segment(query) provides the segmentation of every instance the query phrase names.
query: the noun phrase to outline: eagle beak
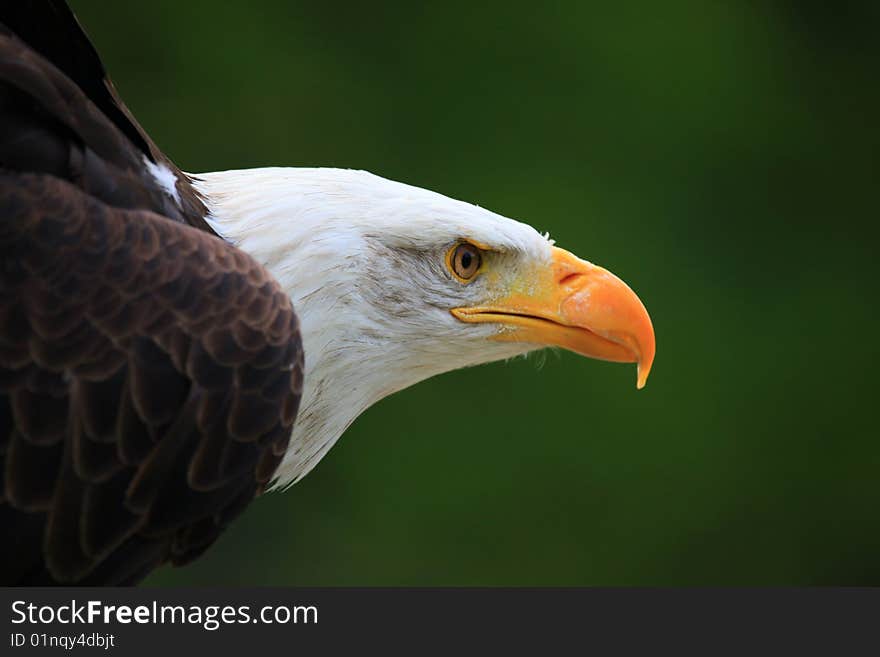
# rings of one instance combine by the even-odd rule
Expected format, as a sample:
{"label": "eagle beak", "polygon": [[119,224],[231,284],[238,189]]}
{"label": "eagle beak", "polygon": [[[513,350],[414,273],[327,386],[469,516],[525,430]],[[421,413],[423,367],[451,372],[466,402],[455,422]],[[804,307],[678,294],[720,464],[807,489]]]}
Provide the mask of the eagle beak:
{"label": "eagle beak", "polygon": [[644,387],[651,368],[655,352],[655,337],[650,317],[637,295],[621,280],[607,270],[580,259],[563,249],[553,247],[550,265],[516,282],[509,296],[485,306],[452,309],[452,314],[461,321],[472,323],[497,323],[503,328],[493,339],[562,347],[588,357],[609,361],[637,363],[637,389]]}

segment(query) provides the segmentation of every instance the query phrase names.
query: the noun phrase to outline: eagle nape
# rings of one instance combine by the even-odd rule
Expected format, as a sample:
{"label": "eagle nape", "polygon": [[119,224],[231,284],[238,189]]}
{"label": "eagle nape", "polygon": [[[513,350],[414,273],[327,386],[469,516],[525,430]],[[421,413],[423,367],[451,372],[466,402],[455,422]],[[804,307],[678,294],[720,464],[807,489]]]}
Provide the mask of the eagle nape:
{"label": "eagle nape", "polygon": [[184,565],[203,554],[256,497],[268,490],[286,488],[308,474],[362,412],[389,395],[443,372],[512,357],[554,345],[593,358],[638,364],[637,386],[645,385],[656,347],[650,317],[635,293],[612,273],[564,251],[530,225],[430,191],[353,169],[275,167],[193,174],[183,172],[157,147],[119,98],[87,36],[63,0],[0,3],[0,529],[0,583],[9,585],[136,584],[162,564]]}

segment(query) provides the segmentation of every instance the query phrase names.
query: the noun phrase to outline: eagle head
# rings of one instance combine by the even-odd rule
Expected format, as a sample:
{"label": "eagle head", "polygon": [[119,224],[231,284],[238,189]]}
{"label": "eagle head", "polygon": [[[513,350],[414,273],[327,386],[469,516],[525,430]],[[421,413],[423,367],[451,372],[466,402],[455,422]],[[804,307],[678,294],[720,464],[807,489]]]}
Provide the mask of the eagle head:
{"label": "eagle head", "polygon": [[193,177],[211,212],[210,223],[218,233],[262,262],[289,292],[301,322],[305,359],[305,378],[301,408],[287,454],[277,473],[279,486],[304,477],[360,413],[383,397],[434,375],[454,369],[508,358],[548,346],[561,347],[594,359],[637,363],[637,387],[644,387],[653,361],[656,342],[650,317],[636,294],[616,275],[561,248],[528,225],[468,203],[361,171],[323,168],[268,168],[200,174]]}

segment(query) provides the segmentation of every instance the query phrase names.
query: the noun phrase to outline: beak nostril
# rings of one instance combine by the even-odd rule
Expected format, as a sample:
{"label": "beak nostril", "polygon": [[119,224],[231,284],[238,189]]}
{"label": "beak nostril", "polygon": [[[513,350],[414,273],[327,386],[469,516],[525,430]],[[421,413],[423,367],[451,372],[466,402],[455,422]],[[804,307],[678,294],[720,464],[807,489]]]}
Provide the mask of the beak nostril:
{"label": "beak nostril", "polygon": [[582,272],[571,272],[562,277],[559,281],[559,285],[563,286],[567,285],[583,276]]}

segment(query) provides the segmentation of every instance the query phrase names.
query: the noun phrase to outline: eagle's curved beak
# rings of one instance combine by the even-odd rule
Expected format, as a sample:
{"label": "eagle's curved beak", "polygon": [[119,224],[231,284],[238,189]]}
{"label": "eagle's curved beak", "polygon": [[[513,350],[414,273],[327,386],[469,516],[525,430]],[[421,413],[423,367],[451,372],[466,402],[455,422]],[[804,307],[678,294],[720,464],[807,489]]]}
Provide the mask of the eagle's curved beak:
{"label": "eagle's curved beak", "polygon": [[509,295],[486,306],[455,308],[451,312],[460,321],[475,323],[494,322],[503,327],[494,339],[562,347],[588,357],[609,361],[638,363],[637,388],[644,387],[653,362],[655,351],[655,337],[650,317],[637,295],[621,280],[607,270],[580,259],[561,248],[553,247],[550,264],[532,272],[514,285]]}

